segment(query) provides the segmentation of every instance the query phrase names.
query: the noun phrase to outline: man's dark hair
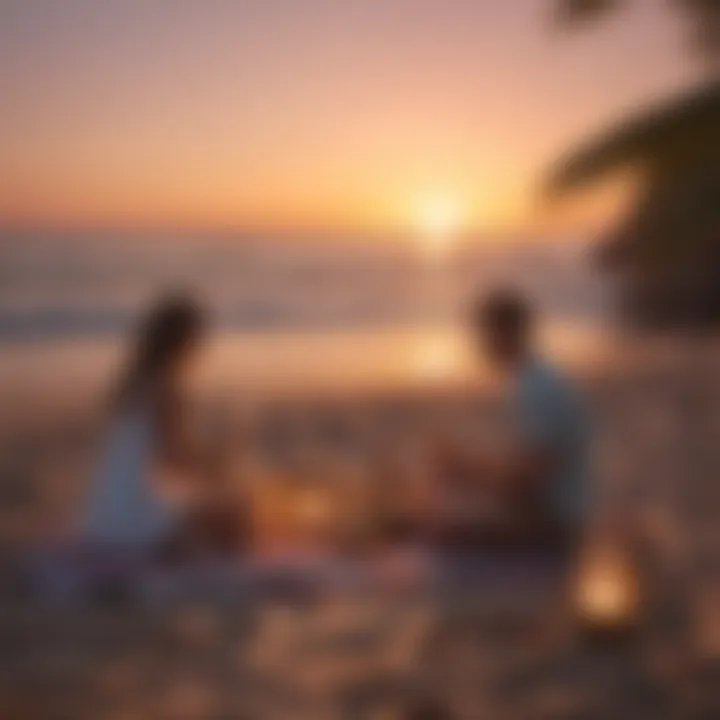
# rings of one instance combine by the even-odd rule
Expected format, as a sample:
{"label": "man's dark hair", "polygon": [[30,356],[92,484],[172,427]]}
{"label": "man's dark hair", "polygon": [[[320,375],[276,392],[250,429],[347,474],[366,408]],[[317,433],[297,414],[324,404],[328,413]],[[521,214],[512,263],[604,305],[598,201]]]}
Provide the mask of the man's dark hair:
{"label": "man's dark hair", "polygon": [[527,298],[519,291],[507,288],[492,291],[476,303],[473,320],[476,329],[486,329],[498,334],[522,336],[529,331],[533,321],[533,311]]}

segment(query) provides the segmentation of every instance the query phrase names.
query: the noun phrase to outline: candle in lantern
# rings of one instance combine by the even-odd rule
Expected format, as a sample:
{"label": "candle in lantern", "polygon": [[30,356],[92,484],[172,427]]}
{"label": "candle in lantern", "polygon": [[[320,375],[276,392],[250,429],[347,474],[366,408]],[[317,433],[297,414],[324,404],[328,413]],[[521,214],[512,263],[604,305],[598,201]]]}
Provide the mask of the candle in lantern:
{"label": "candle in lantern", "polygon": [[297,499],[296,513],[299,521],[304,527],[312,529],[322,528],[326,526],[331,519],[332,513],[331,505],[328,497],[320,490],[309,489],[300,493]]}
{"label": "candle in lantern", "polygon": [[293,513],[297,547],[302,547],[306,550],[318,551],[323,553],[332,550],[332,544],[337,524],[337,510],[333,495],[326,488],[318,487],[306,487],[297,491],[294,498]]}
{"label": "candle in lantern", "polygon": [[636,626],[640,609],[640,596],[637,578],[633,564],[628,557],[616,549],[612,550],[606,548],[585,558],[581,565],[576,590],[576,603],[581,622],[586,629],[595,632],[628,630]]}

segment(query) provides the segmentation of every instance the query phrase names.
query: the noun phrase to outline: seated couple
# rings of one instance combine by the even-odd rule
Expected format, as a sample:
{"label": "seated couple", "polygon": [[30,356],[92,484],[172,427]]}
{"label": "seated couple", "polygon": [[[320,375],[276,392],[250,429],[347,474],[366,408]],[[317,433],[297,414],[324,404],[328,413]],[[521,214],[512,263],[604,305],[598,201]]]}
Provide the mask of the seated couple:
{"label": "seated couple", "polygon": [[[188,415],[182,380],[206,332],[203,316],[193,303],[182,299],[164,303],[148,317],[135,352],[112,400],[113,425],[103,465],[91,487],[82,520],[81,543],[90,548],[128,550],[157,558],[207,558],[237,554],[246,539],[248,505],[235,489],[208,480],[207,466],[188,433]],[[473,319],[473,332],[483,352],[500,375],[513,419],[513,431],[507,444],[490,452],[463,452],[446,442],[436,455],[441,482],[436,510],[428,521],[433,539],[442,543],[551,543],[568,541],[580,531],[585,510],[588,478],[588,434],[581,402],[573,389],[534,350],[532,310],[520,294],[496,290],[478,304]],[[490,514],[462,513],[479,499],[493,510]]]}

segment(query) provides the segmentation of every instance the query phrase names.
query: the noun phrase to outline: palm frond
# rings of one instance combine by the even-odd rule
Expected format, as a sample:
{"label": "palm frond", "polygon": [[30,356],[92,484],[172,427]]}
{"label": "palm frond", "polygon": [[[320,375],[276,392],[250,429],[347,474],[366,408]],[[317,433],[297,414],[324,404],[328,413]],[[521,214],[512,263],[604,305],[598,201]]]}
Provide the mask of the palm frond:
{"label": "palm frond", "polygon": [[720,55],[720,0],[670,0],[671,5],[682,15],[688,27],[688,42],[690,52],[708,63],[711,69],[719,69]]}
{"label": "palm frond", "polygon": [[555,7],[555,14],[557,23],[562,26],[573,26],[585,22],[593,21],[602,17],[623,4],[627,0],[556,0]]}
{"label": "palm frond", "polygon": [[652,161],[678,151],[686,153],[693,149],[702,151],[703,147],[712,147],[717,143],[720,126],[720,81],[713,81],[670,101],[655,106],[639,116],[624,121],[563,158],[551,172],[545,189],[550,196],[566,193],[601,178],[605,174],[630,165]]}

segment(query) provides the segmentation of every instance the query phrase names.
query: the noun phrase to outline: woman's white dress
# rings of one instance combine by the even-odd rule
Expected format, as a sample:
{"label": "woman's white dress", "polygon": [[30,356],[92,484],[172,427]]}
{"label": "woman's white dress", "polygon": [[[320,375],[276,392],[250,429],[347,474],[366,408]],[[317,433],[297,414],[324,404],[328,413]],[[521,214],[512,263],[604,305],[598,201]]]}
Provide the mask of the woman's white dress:
{"label": "woman's white dress", "polygon": [[126,547],[138,550],[151,547],[170,535],[176,524],[176,514],[171,506],[161,497],[153,483],[152,475],[154,436],[154,424],[149,412],[135,409],[120,416],[110,431],[99,467],[90,487],[82,519],[80,532],[82,541],[92,545]]}

